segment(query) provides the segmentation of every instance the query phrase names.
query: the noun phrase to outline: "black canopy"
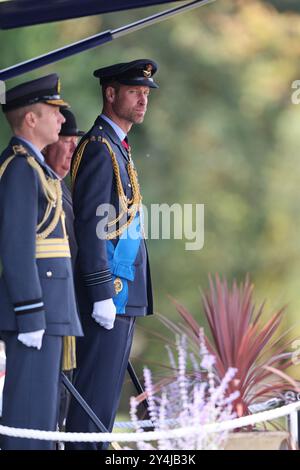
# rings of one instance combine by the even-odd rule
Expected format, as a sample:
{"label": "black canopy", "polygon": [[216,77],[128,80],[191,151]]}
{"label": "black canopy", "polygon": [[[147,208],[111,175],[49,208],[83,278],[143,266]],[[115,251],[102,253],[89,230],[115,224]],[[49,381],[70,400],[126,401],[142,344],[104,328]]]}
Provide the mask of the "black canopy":
{"label": "black canopy", "polygon": [[50,0],[46,1],[26,0],[12,0],[8,1],[0,2],[0,29],[7,29],[52,22],[57,21],[106,13],[156,5],[169,3],[183,0]]}
{"label": "black canopy", "polygon": [[[106,0],[84,0],[84,7],[81,0],[48,0],[47,5],[43,4],[37,5],[35,1],[29,0],[14,0],[0,3],[0,28],[5,26],[6,28],[43,23],[51,21],[59,20],[103,12],[124,10],[129,8],[142,7],[164,3],[170,3],[170,0],[112,0],[109,2]],[[130,24],[125,25],[117,29],[105,31],[77,42],[18,64],[9,67],[5,69],[0,70],[0,80],[4,81],[49,64],[53,63],[84,51],[101,45],[135,31],[168,18],[184,11],[187,11],[205,5],[215,0],[193,0],[188,3],[180,1],[181,5],[175,7],[142,19]]]}

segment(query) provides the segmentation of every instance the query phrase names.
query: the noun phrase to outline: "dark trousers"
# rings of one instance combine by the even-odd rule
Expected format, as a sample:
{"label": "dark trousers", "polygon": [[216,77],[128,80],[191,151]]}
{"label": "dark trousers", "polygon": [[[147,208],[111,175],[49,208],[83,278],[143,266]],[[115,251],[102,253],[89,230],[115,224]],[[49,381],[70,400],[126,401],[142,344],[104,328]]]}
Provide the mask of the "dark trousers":
{"label": "dark trousers", "polygon": [[[121,391],[128,363],[133,337],[135,317],[117,316],[113,330],[107,330],[96,323],[88,314],[81,318],[85,337],[77,339],[77,367],[74,379],[74,385],[107,429],[112,430],[120,399]],[[66,432],[98,432],[98,430],[76,401],[72,397],[66,424]],[[95,443],[82,443],[66,443],[66,450],[99,450],[107,448],[109,444]]]}
{"label": "dark trousers", "polygon": [[[27,347],[17,340],[17,333],[3,332],[2,336],[6,346],[6,371],[3,395],[3,408],[1,424],[12,427],[45,430],[52,431],[56,430],[58,404],[59,396],[60,371],[62,347],[62,337],[44,335],[41,349]],[[4,450],[55,450],[55,442],[31,439],[7,437],[2,435],[0,439],[0,447]]]}

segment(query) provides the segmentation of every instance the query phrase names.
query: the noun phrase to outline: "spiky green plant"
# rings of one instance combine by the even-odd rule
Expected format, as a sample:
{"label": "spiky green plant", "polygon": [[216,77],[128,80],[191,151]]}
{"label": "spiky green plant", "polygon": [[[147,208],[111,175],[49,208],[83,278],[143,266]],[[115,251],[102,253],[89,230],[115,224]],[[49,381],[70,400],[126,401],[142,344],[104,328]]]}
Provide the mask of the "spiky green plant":
{"label": "spiky green plant", "polygon": [[[262,318],[264,302],[257,308],[253,299],[253,287],[248,278],[238,287],[236,280],[230,288],[226,280],[221,280],[217,274],[214,280],[209,276],[209,291],[202,294],[203,310],[209,326],[212,340],[205,336],[206,348],[216,358],[215,369],[220,381],[225,375],[227,370],[232,367],[237,369],[237,374],[227,390],[231,393],[238,390],[239,396],[234,405],[237,416],[249,415],[249,406],[276,396],[281,396],[287,389],[291,389],[291,384],[287,375],[283,374],[292,364],[292,353],[288,351],[292,340],[287,340],[287,332],[279,335],[279,330],[284,314],[284,308],[272,314],[266,322]],[[199,343],[199,334],[201,326],[194,317],[185,307],[175,300],[173,300],[177,310],[184,322],[179,324],[162,317],[163,323],[177,333],[185,333],[189,339],[191,350]]]}

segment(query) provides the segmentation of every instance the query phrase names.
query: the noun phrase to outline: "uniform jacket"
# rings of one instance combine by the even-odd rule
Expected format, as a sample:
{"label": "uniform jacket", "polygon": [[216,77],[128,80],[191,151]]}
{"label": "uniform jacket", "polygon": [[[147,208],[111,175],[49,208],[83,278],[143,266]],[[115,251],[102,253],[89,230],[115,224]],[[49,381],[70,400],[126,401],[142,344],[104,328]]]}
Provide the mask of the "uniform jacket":
{"label": "uniform jacket", "polygon": [[62,188],[63,206],[66,218],[66,228],[69,239],[69,242],[71,254],[72,265],[74,265],[77,255],[77,246],[74,229],[74,217],[71,192],[65,182],[62,179],[61,184]]}
{"label": "uniform jacket", "polygon": [[[34,157],[38,162],[46,175],[56,178],[47,165],[42,163],[23,142],[13,137],[9,144],[0,157],[0,165],[14,152],[12,146],[20,145],[27,150],[28,154],[20,153],[10,162],[0,181],[0,254],[2,269],[0,280],[0,330],[26,332],[41,329],[46,329],[46,334],[55,335],[82,335],[82,331],[76,308],[71,262],[70,258],[36,258],[36,231],[37,225],[43,218],[47,204],[37,171],[30,166],[25,158],[29,155]],[[64,235],[60,220],[54,231],[46,238],[60,238]],[[47,227],[53,216],[53,208],[48,218],[41,230]]]}
{"label": "uniform jacket", "polygon": [[[117,216],[119,212],[119,201],[111,156],[106,145],[101,142],[102,137],[107,139],[117,159],[123,188],[127,198],[132,198],[132,190],[126,166],[129,160],[127,152],[123,147],[119,138],[110,125],[99,116],[90,131],[84,136],[78,146],[73,159],[72,168],[72,176],[76,160],[76,154],[84,148],[73,186],[73,207],[75,219],[75,233],[78,246],[78,254],[75,271],[76,289],[80,313],[91,313],[94,302],[113,297],[115,293],[114,286],[108,264],[106,246],[106,240],[97,236],[96,232],[100,217],[96,215],[97,208],[102,204],[110,204],[115,210]],[[132,316],[141,316],[152,313],[152,294],[150,273],[146,246],[144,237],[141,241],[134,265],[135,269],[135,277],[133,281],[128,281],[128,299],[125,314]],[[115,246],[118,242],[118,236],[113,241]]]}

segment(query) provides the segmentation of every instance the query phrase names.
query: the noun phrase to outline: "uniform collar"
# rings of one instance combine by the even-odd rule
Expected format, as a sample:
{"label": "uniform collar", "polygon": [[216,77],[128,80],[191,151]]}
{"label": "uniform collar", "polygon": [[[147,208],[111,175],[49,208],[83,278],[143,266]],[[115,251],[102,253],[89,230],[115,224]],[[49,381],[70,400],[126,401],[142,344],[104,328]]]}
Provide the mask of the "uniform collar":
{"label": "uniform collar", "polygon": [[96,120],[94,125],[99,126],[100,130],[102,129],[108,134],[109,138],[113,141],[115,145],[117,145],[120,151],[126,160],[129,161],[129,157],[127,152],[123,146],[120,139],[118,135],[110,123],[105,118],[104,120],[101,114]]}
{"label": "uniform collar", "polygon": [[34,153],[35,157],[37,157],[43,164],[45,161],[45,159],[42,153],[41,152],[34,144],[23,137],[17,136],[15,136],[18,140],[22,142]]}
{"label": "uniform collar", "polygon": [[112,127],[122,143],[123,139],[124,140],[127,134],[125,133],[123,129],[122,129],[113,121],[105,115],[103,113],[100,115],[100,119],[101,118],[110,124],[111,128]]}
{"label": "uniform collar", "polygon": [[20,145],[20,144],[28,151],[29,155],[32,155],[39,163],[43,168],[47,170],[48,174],[53,178],[57,179],[57,175],[55,173],[46,163],[44,157],[38,148],[32,143],[26,139],[22,137],[17,136],[13,136],[10,142],[10,146],[16,145]]}

